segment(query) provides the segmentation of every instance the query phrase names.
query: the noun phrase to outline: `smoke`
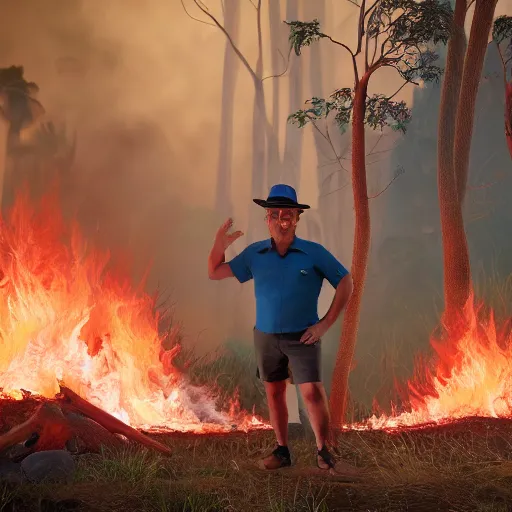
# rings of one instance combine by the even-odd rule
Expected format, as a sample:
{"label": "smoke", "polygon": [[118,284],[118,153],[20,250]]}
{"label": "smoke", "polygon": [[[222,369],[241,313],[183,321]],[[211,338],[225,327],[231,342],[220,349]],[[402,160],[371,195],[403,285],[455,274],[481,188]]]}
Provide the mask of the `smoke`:
{"label": "smoke", "polygon": [[[223,219],[213,211],[216,170],[214,165],[218,142],[219,101],[222,85],[222,57],[225,41],[219,31],[191,20],[177,1],[156,1],[70,2],[26,0],[19,2],[2,2],[0,66],[24,65],[26,78],[40,86],[39,98],[47,111],[46,119],[65,124],[71,134],[76,129],[77,147],[72,172],[73,189],[71,210],[76,213],[89,236],[110,247],[128,248],[140,270],[152,260],[152,270],[148,287],[152,290],[157,286],[168,291],[176,305],[176,318],[183,322],[185,331],[193,340],[202,332],[202,340],[210,340],[209,346],[225,337],[225,321],[212,312],[217,290],[207,279],[206,259],[217,227]],[[250,182],[250,169],[242,163],[237,174],[237,188],[245,190]],[[252,91],[242,79],[236,100],[238,105],[250,104]],[[242,134],[249,134],[250,116],[238,115],[235,130]],[[235,158],[248,157],[248,141],[243,138]],[[233,199],[239,208],[247,198]]]}

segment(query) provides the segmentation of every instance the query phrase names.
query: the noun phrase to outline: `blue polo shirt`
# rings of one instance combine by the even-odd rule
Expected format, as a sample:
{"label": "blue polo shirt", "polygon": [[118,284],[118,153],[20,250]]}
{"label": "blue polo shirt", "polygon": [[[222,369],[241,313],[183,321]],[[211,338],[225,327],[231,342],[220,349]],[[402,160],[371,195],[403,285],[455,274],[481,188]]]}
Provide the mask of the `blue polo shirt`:
{"label": "blue polo shirt", "polygon": [[250,245],[228,263],[234,275],[241,284],[254,278],[256,305],[256,329],[266,333],[290,333],[302,331],[318,322],[318,300],[324,278],[335,288],[348,273],[347,269],[327,250],[319,244],[301,239],[296,237],[285,255],[280,257],[271,238]]}

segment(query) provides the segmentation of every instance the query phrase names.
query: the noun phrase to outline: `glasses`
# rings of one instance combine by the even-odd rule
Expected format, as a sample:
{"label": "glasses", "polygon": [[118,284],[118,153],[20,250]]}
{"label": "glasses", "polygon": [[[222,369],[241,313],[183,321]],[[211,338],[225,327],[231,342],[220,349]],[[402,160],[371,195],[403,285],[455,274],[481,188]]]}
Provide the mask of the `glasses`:
{"label": "glasses", "polygon": [[296,209],[284,209],[280,210],[268,210],[266,215],[266,219],[270,221],[279,222],[296,222],[298,219],[300,211]]}

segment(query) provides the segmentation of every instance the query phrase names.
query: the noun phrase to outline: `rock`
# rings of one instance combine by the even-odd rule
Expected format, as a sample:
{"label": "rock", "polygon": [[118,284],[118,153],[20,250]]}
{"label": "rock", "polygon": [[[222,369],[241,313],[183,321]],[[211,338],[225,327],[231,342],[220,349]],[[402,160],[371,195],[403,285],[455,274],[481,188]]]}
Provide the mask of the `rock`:
{"label": "rock", "polygon": [[21,464],[10,461],[12,460],[2,458],[0,461],[0,482],[6,483],[19,484],[23,483],[23,476],[21,470]]}
{"label": "rock", "polygon": [[27,480],[33,483],[39,483],[43,481],[58,482],[69,482],[72,478],[76,469],[76,465],[74,460],[70,453],[65,450],[50,450],[48,451],[36,452],[26,457],[21,463],[21,470]]}
{"label": "rock", "polygon": [[33,452],[34,448],[33,447],[34,442],[33,441],[34,438],[32,436],[23,443],[18,443],[12,446],[6,450],[5,454],[11,461],[16,462],[20,462],[28,455]]}

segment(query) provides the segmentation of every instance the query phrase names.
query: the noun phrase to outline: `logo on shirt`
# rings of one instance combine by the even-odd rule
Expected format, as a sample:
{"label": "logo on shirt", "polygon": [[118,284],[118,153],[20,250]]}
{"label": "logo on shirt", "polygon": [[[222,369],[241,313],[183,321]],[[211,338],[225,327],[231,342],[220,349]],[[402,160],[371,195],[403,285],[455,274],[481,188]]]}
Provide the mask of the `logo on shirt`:
{"label": "logo on shirt", "polygon": [[308,274],[307,270],[302,269],[301,271],[300,269],[301,274],[303,275],[307,275]]}

